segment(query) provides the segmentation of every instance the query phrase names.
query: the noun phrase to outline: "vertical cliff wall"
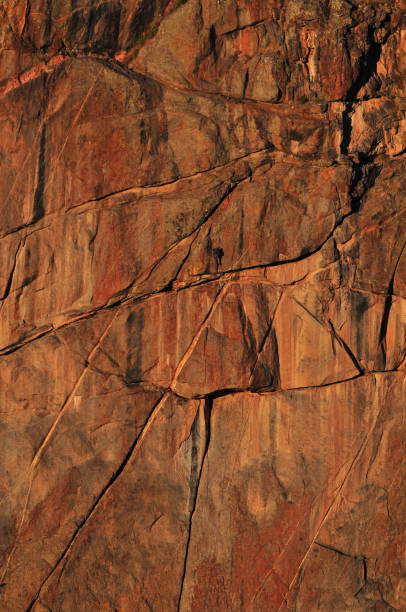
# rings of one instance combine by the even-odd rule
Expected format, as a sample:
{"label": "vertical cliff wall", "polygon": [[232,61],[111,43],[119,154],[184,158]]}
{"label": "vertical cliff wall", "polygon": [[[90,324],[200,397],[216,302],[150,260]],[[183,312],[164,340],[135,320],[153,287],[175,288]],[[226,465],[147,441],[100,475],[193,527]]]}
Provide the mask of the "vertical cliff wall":
{"label": "vertical cliff wall", "polygon": [[[406,5],[404,0],[42,0],[0,1],[0,377],[0,609],[4,612],[133,612],[406,610],[405,548],[406,182]],[[212,250],[222,248],[225,255],[218,266]]]}

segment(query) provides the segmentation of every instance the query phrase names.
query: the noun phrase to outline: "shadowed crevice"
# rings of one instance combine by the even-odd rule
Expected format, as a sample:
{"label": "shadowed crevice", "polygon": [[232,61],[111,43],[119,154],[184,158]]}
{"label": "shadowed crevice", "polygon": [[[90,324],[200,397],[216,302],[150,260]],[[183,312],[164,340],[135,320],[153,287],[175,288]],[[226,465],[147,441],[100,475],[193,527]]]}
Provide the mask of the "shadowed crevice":
{"label": "shadowed crevice", "polygon": [[[371,24],[368,28],[367,37],[369,44],[368,49],[360,59],[360,68],[358,76],[349,89],[346,96],[346,106],[342,118],[342,130],[343,132],[341,146],[341,154],[348,155],[352,132],[352,114],[354,110],[354,104],[361,90],[377,72],[377,65],[380,58],[383,43],[379,43],[374,40],[374,29]],[[388,19],[386,18],[380,25],[382,25]]]}
{"label": "shadowed crevice", "polygon": [[350,558],[359,559],[361,560],[365,558],[363,557],[362,557],[348,553],[342,551],[331,545],[325,544],[315,540],[314,544],[320,547],[336,553],[342,556],[348,557]]}
{"label": "shadowed crevice", "polygon": [[193,495],[191,500],[189,516],[188,528],[186,545],[181,583],[178,602],[177,611],[180,612],[186,576],[189,551],[192,533],[193,519],[196,509],[200,483],[204,466],[210,443],[211,433],[211,419],[213,404],[213,398],[206,398],[204,401],[204,407],[205,443],[199,472],[194,489]]}
{"label": "shadowed crevice", "polygon": [[14,257],[14,261],[9,275],[5,289],[3,295],[0,299],[0,301],[4,301],[8,296],[10,293],[11,288],[14,275],[16,267],[18,254],[23,243],[24,242],[20,241],[17,247]]}
{"label": "shadowed crevice", "polygon": [[382,369],[386,368],[387,359],[386,348],[386,339],[389,320],[393,300],[394,288],[394,283],[397,270],[404,251],[406,246],[406,242],[405,241],[396,261],[386,294],[386,295],[379,336],[379,347],[381,352],[382,364]]}
{"label": "shadowed crevice", "polygon": [[45,160],[46,138],[46,131],[47,127],[45,122],[42,127],[40,141],[40,148],[38,160],[37,179],[37,184],[34,196],[33,209],[33,216],[30,224],[34,224],[44,217],[45,213],[44,204],[44,196],[46,177],[46,164]]}

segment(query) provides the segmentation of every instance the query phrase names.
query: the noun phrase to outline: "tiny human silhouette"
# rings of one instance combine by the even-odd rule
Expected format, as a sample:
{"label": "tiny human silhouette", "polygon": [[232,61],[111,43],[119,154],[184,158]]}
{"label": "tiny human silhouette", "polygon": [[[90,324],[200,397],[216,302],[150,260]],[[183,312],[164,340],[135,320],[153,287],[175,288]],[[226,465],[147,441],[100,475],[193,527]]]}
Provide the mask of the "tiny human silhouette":
{"label": "tiny human silhouette", "polygon": [[217,247],[213,249],[213,255],[215,260],[216,266],[216,267],[217,272],[222,263],[222,259],[224,255],[224,251],[221,247]]}

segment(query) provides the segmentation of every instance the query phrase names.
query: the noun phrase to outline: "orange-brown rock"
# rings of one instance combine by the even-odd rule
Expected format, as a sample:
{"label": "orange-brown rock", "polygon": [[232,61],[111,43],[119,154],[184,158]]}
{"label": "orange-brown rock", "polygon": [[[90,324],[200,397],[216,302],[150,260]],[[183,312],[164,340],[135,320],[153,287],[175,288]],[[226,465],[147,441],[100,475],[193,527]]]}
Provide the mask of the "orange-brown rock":
{"label": "orange-brown rock", "polygon": [[0,450],[0,610],[6,612],[283,612],[406,611],[405,397],[406,349],[406,4],[404,0],[92,0],[5,0],[0,3]]}

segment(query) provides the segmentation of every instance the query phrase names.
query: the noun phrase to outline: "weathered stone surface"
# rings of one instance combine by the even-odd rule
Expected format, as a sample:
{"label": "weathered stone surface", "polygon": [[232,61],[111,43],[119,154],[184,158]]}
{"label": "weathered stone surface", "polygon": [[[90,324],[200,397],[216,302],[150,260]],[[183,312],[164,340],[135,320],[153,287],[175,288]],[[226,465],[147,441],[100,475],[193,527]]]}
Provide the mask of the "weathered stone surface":
{"label": "weathered stone surface", "polygon": [[[394,585],[402,583],[398,564],[391,555],[391,543],[382,535],[389,530],[392,537],[404,542],[403,521],[397,510],[387,510],[385,489],[390,487],[390,461],[383,447],[379,458],[374,458],[373,449],[382,437],[393,440],[401,434],[394,416],[403,405],[404,377],[398,374],[372,376],[319,389],[259,396],[243,394],[215,400],[213,404],[211,438],[203,472],[193,525],[194,535],[189,548],[189,562],[180,610],[205,610],[212,609],[239,610],[318,609],[365,609],[369,586],[365,582],[363,559],[371,569],[370,580],[377,583],[375,601],[379,598],[379,584],[388,570]],[[321,568],[318,554],[320,545],[331,547],[329,560]],[[350,562],[340,567],[334,554],[346,555]],[[287,607],[284,602],[286,591],[294,584],[296,596],[289,594]],[[335,584],[335,576],[341,569],[344,579]],[[397,477],[401,478],[402,468],[397,464]],[[367,538],[376,529],[377,538]],[[395,608],[400,604],[392,595]],[[326,574],[333,585],[327,585]],[[370,523],[379,520],[379,526]]]}
{"label": "weathered stone surface", "polygon": [[[56,0],[2,1],[0,9],[0,609],[5,612],[142,611],[148,612],[405,610],[405,508],[406,237],[405,205],[406,99],[406,3],[402,0],[268,0],[140,0],[99,2]],[[218,263],[212,250],[221,247],[225,253]]]}

